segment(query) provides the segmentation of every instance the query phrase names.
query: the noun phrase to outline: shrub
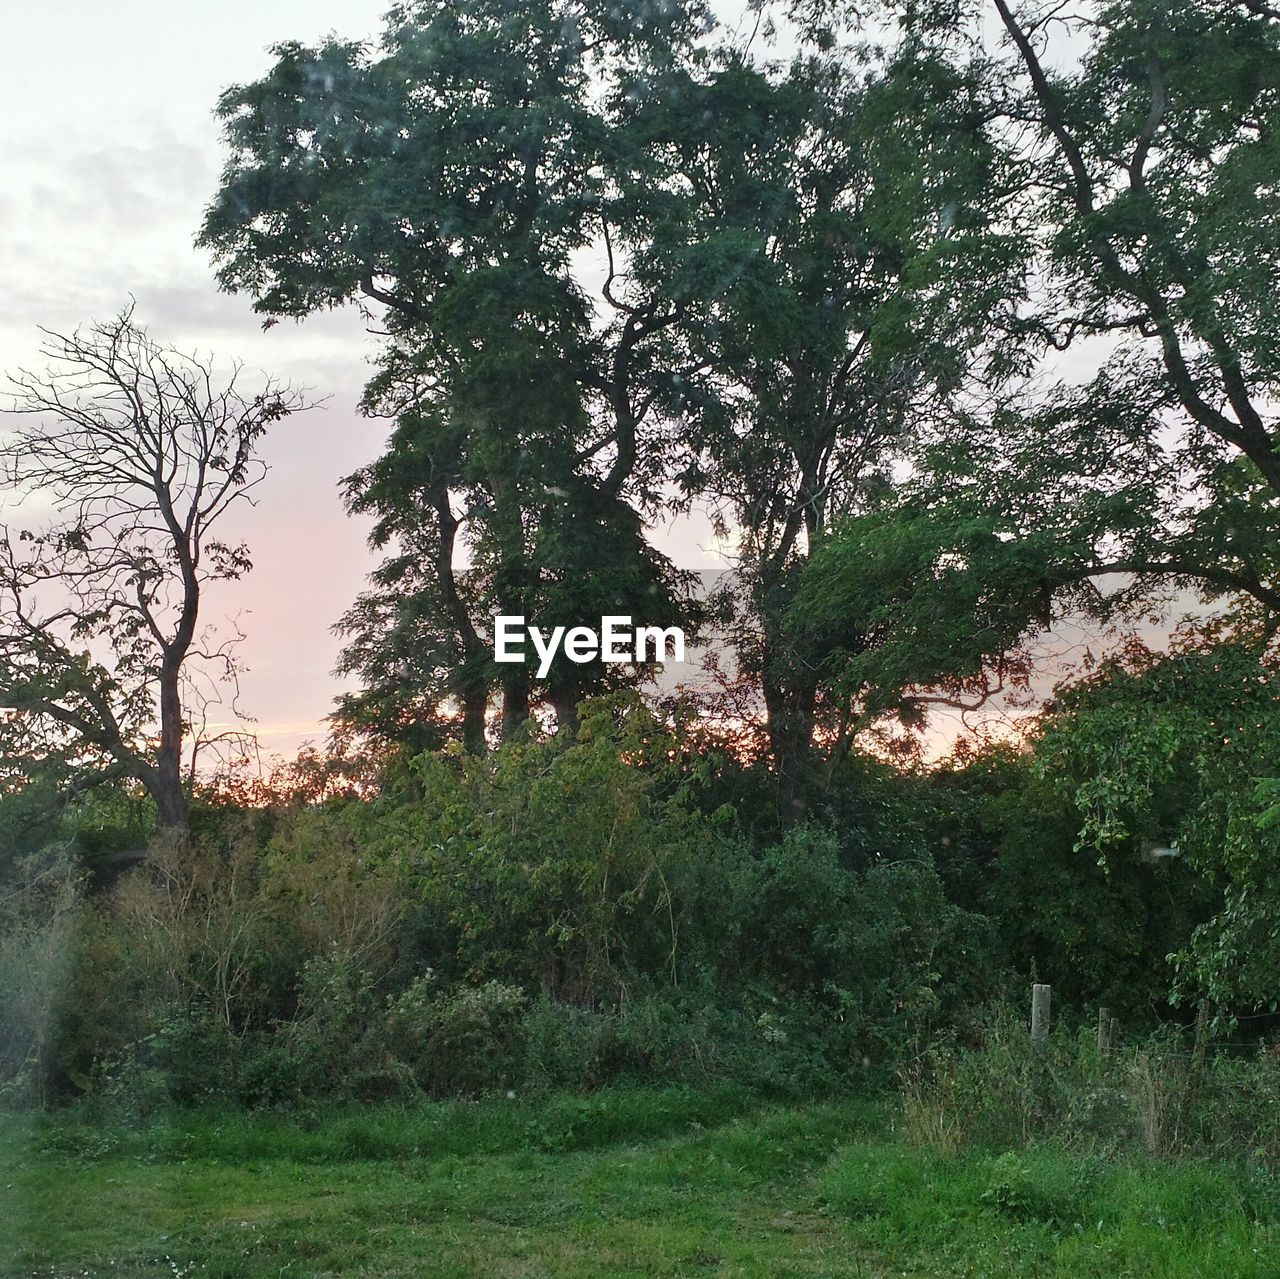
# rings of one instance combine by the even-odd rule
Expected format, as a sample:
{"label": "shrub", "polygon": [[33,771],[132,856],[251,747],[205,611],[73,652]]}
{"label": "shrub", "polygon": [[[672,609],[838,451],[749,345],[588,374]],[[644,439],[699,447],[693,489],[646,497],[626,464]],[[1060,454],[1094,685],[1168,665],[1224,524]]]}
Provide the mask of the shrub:
{"label": "shrub", "polygon": [[874,861],[863,869],[846,867],[836,833],[815,824],[793,829],[779,842],[757,850],[744,841],[721,841],[671,873],[679,915],[684,977],[708,981],[717,991],[741,993],[744,1009],[777,1046],[795,1037],[842,1069],[899,1058],[907,1047],[925,1042],[937,1021],[954,1017],[983,990],[978,973],[993,950],[988,922],[949,903],[929,859]]}
{"label": "shrub", "polygon": [[517,1083],[524,1048],[526,997],[521,988],[495,980],[445,991],[436,991],[431,973],[420,977],[389,1004],[385,1017],[388,1048],[395,1059],[406,1067],[420,1088],[436,1096],[457,1093],[471,1095]]}
{"label": "shrub", "polygon": [[0,897],[0,1026],[0,1107],[20,1106],[47,1096],[47,1067],[51,1048],[58,1038],[59,1013],[65,1008],[64,993],[68,971],[72,967],[82,913],[81,877],[63,849],[57,848],[24,858],[14,867]]}
{"label": "shrub", "polygon": [[658,718],[631,699],[617,698],[586,705],[576,737],[527,738],[482,758],[447,752],[421,757],[412,763],[411,795],[386,796],[379,849],[399,864],[420,895],[422,909],[445,924],[462,973],[472,982],[497,977],[585,1006],[620,1000],[636,974],[669,973],[679,950],[669,869],[683,858],[699,855],[715,837],[717,823],[694,810],[689,788],[672,762],[679,743]]}
{"label": "shrub", "polygon": [[1270,1050],[1241,1056],[1197,1052],[1176,1029],[1166,1028],[1100,1057],[1090,1027],[1074,1037],[1059,1030],[1043,1045],[1032,1045],[1024,1021],[1006,1009],[997,1009],[987,1022],[979,1045],[966,1050],[937,1045],[902,1071],[900,1126],[910,1140],[949,1150],[966,1143],[997,1149],[1023,1148],[1048,1137],[1077,1148],[1105,1153],[1125,1150],[1164,1155],[1211,1151],[1233,1156],[1245,1149],[1266,1160],[1280,1157],[1280,1063]]}
{"label": "shrub", "polygon": [[378,997],[376,977],[358,958],[335,946],[327,955],[310,958],[303,968],[296,1017],[279,1025],[275,1044],[264,1044],[271,1067],[283,1077],[275,1085],[286,1082],[289,1066],[296,1068],[296,1093],[317,1096],[350,1096],[360,1098],[390,1095],[403,1089],[407,1077],[387,1051],[383,1000]]}

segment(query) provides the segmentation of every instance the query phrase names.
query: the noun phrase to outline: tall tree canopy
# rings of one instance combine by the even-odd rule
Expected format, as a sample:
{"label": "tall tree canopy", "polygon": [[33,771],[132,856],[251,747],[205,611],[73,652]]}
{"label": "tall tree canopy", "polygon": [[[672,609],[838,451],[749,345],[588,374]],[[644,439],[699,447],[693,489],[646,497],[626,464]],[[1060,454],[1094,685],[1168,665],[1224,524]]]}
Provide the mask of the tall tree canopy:
{"label": "tall tree canopy", "polygon": [[771,752],[786,795],[799,803],[815,736],[841,750],[859,719],[844,692],[822,681],[823,666],[834,648],[855,650],[876,641],[845,612],[824,629],[793,622],[795,593],[806,563],[831,527],[880,505],[937,405],[998,356],[986,339],[991,325],[1017,302],[1023,256],[1017,236],[999,222],[1012,177],[977,108],[978,86],[966,68],[944,58],[895,59],[871,74],[842,58],[813,52],[795,60],[783,75],[736,66],[709,93],[729,105],[675,120],[671,135],[691,150],[690,181],[702,170],[714,198],[695,233],[736,258],[733,284],[703,296],[695,338],[715,395],[689,407],[695,430],[686,487],[716,499],[741,539],[742,604],[735,638],[743,665],[759,682]]}
{"label": "tall tree canopy", "polygon": [[[606,613],[638,612],[647,623],[688,617],[687,582],[643,538],[643,518],[658,502],[664,439],[656,408],[674,367],[663,335],[679,318],[681,301],[662,288],[618,294],[609,278],[591,299],[583,287],[577,256],[610,234],[611,118],[637,84],[677,58],[689,57],[707,20],[699,6],[579,5],[480,0],[464,5],[425,3],[396,8],[378,51],[332,41],[316,49],[282,45],[273,72],[256,84],[230,90],[221,102],[232,156],[202,236],[220,258],[223,286],[251,291],[262,314],[297,317],[353,299],[382,308],[388,336],[365,406],[397,422],[388,454],[347,482],[351,506],[376,515],[375,543],[393,552],[343,626],[352,640],[346,661],[367,685],[347,712],[397,736],[416,722],[430,732],[447,697],[457,701],[466,742],[481,745],[490,690],[501,678],[503,727],[508,736],[528,716],[534,691],[525,668],[490,663],[486,626],[495,612],[571,622]],[[564,719],[605,672],[558,664],[542,694]]]}
{"label": "tall tree canopy", "polygon": [[346,621],[348,670],[363,678],[345,716],[389,736],[429,741],[449,731],[480,747],[492,688],[500,682],[507,735],[543,699],[567,722],[579,697],[606,684],[605,668],[557,666],[541,688],[523,670],[490,662],[486,626],[495,612],[571,621],[622,611],[659,623],[693,619],[688,580],[645,541],[647,519],[708,499],[743,545],[738,646],[744,670],[761,683],[774,757],[785,779],[801,775],[818,725],[816,660],[785,623],[794,572],[833,515],[855,511],[884,484],[926,398],[957,383],[996,311],[1017,293],[1015,237],[997,223],[1006,175],[966,68],[947,56],[895,61],[871,73],[847,56],[806,47],[787,63],[762,60],[717,33],[701,4],[600,6],[482,0],[462,6],[425,3],[395,9],[378,51],[332,41],[316,49],[285,45],[263,81],[228,91],[221,106],[232,156],[203,230],[226,288],[249,291],[262,314],[299,317],[350,300],[382,308],[388,336],[364,406],[396,421],[388,453],[347,482],[351,506],[376,516],[374,542],[389,553]]}
{"label": "tall tree canopy", "polygon": [[[872,703],[887,704],[907,680],[905,707],[927,703],[940,677],[959,675],[950,693],[979,693],[1019,669],[1017,642],[1066,612],[1147,611],[1193,591],[1225,608],[1226,625],[1268,643],[1277,628],[1277,377],[1280,208],[1279,190],[1280,24],[1269,6],[1122,0],[1073,16],[1056,6],[984,0],[950,6],[881,5],[914,65],[932,57],[970,65],[978,89],[977,108],[1002,146],[1008,183],[999,216],[1023,251],[1025,287],[992,329],[1000,380],[965,378],[917,438],[909,477],[873,516],[837,527],[805,584],[805,621],[862,617],[893,638],[873,650],[837,646],[822,675],[844,689],[877,689]],[[884,570],[895,565],[896,582],[886,596]]]}

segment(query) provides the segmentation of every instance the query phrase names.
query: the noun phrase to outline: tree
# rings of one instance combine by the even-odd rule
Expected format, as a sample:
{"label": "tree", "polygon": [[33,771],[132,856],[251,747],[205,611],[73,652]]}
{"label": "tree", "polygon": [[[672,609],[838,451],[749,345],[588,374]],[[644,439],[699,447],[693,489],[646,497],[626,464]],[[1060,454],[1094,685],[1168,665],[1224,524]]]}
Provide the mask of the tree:
{"label": "tree", "polygon": [[115,318],[65,335],[45,330],[46,372],[14,375],[14,416],[0,451],[0,473],[17,496],[51,507],[55,518],[42,527],[0,532],[0,705],[9,711],[1,727],[9,757],[58,762],[78,786],[115,777],[141,782],[154,801],[160,826],[181,829],[187,824],[186,757],[202,675],[235,679],[234,636],[200,628],[202,600],[210,583],[237,579],[251,567],[246,546],[222,539],[223,517],[261,482],[267,468],[255,452],[266,427],[302,406],[300,395],[270,379],[254,394],[239,391],[239,366],[220,384],[210,363],[157,343],[134,320],[131,306]]}
{"label": "tree", "polygon": [[926,703],[953,653],[960,680],[948,692],[976,694],[1020,666],[1019,646],[1064,613],[1148,616],[1193,591],[1224,611],[1213,632],[1271,644],[1280,628],[1277,429],[1280,207],[1275,197],[1280,161],[1280,26],[1269,6],[1124,0],[1075,16],[1057,6],[984,0],[947,7],[885,4],[901,24],[903,56],[915,68],[963,59],[979,89],[972,107],[1002,143],[1007,180],[998,218],[1023,254],[1024,284],[993,319],[999,381],[964,376],[906,450],[911,476],[874,513],[841,524],[802,592],[804,625],[816,634],[842,616],[878,640],[878,650],[837,643],[826,656],[824,677],[908,712]]}
{"label": "tree", "polygon": [[[1275,305],[1280,275],[1280,22],[1273,7],[1256,4],[1127,0],[1103,5],[1088,19],[1049,6],[993,2],[962,7],[972,22],[940,28],[917,8],[905,21],[923,46],[982,45],[982,14],[995,17],[1004,42],[985,54],[988,115],[1007,123],[1024,183],[1010,214],[1028,231],[1030,290],[1009,333],[1036,371],[1036,381],[953,415],[938,448],[922,462],[931,504],[961,513],[985,511],[990,529],[1039,553],[1044,587],[1053,596],[1112,609],[1189,588],[1236,609],[1238,621],[1267,638],[1280,626],[1276,499],[1280,494],[1280,451],[1274,407],[1280,387],[1280,316]],[[1071,352],[1071,377],[1062,377],[1061,352]]]}
{"label": "tree", "polygon": [[347,482],[351,507],[375,515],[375,544],[390,557],[341,627],[351,641],[346,662],[367,686],[343,711],[386,733],[424,737],[457,732],[473,750],[483,746],[490,695],[500,687],[502,732],[513,735],[540,699],[570,722],[578,698],[615,680],[618,672],[557,665],[547,686],[536,688],[526,667],[489,661],[486,629],[495,612],[566,623],[626,610],[663,625],[687,616],[688,581],[644,542],[644,519],[657,505],[665,440],[658,418],[664,335],[680,316],[679,302],[663,291],[621,297],[612,274],[593,301],[574,256],[607,237],[617,104],[657,66],[688,53],[704,22],[700,5],[578,4],[525,0],[424,1],[392,9],[378,50],[332,40],[316,48],[283,44],[267,77],[227,91],[220,106],[231,156],[201,236],[218,260],[221,285],[251,294],[263,315],[300,317],[351,301],[379,310],[388,337],[364,407],[397,423],[388,454]]}
{"label": "tree", "polygon": [[666,113],[669,144],[680,149],[684,178],[713,192],[694,235],[716,249],[728,283],[702,292],[692,307],[701,326],[693,340],[706,368],[707,389],[689,401],[694,451],[685,485],[720,502],[739,537],[744,607],[735,632],[740,664],[759,681],[774,766],[785,807],[803,807],[816,737],[842,748],[859,718],[822,670],[832,647],[855,644],[854,627],[837,625],[820,638],[815,627],[795,623],[795,598],[807,561],[837,524],[881,502],[932,403],[980,365],[988,329],[1018,294],[1021,247],[999,220],[1008,195],[1002,153],[974,105],[979,89],[971,73],[940,58],[895,58],[871,75],[843,57],[809,53],[780,73],[732,61],[709,85]]}

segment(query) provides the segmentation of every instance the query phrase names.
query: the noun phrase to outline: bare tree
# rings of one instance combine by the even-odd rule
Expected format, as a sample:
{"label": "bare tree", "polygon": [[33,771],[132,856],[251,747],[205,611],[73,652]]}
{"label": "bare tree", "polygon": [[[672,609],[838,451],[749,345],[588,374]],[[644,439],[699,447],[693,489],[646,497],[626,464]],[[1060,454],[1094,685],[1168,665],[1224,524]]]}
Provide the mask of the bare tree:
{"label": "bare tree", "polygon": [[0,527],[0,705],[6,742],[34,758],[57,758],[86,782],[113,776],[138,780],[154,799],[161,827],[184,829],[189,817],[182,762],[200,671],[234,681],[237,631],[222,641],[199,625],[204,590],[210,582],[238,578],[251,567],[246,546],[219,538],[221,517],[265,478],[266,465],[255,453],[267,425],[305,406],[299,393],[269,378],[252,394],[239,390],[239,364],[219,383],[211,362],[158,344],[133,319],[132,305],[111,320],[64,335],[44,329],[47,370],[38,375],[23,370],[11,379],[14,414],[0,443],[0,475],[19,500],[51,508],[52,516],[39,530]]}

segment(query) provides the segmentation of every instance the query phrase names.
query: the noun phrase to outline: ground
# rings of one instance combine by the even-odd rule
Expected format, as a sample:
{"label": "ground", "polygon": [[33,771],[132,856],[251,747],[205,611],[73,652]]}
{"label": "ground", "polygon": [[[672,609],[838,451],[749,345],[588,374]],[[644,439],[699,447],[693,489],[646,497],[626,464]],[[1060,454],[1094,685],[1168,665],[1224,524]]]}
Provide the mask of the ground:
{"label": "ground", "polygon": [[895,1136],[893,1105],[872,1099],[785,1105],[728,1089],[613,1090],[587,1098],[518,1099],[255,1114],[196,1112],[138,1125],[74,1115],[5,1120],[0,1158],[0,1276],[289,1276],[610,1279],[617,1277],[793,1277],[972,1276],[988,1279],[1083,1276],[1165,1279],[1273,1279],[1280,1274],[1280,1180],[1261,1167],[1101,1157],[1049,1148],[1009,1154],[987,1151],[946,1152],[912,1147]]}

